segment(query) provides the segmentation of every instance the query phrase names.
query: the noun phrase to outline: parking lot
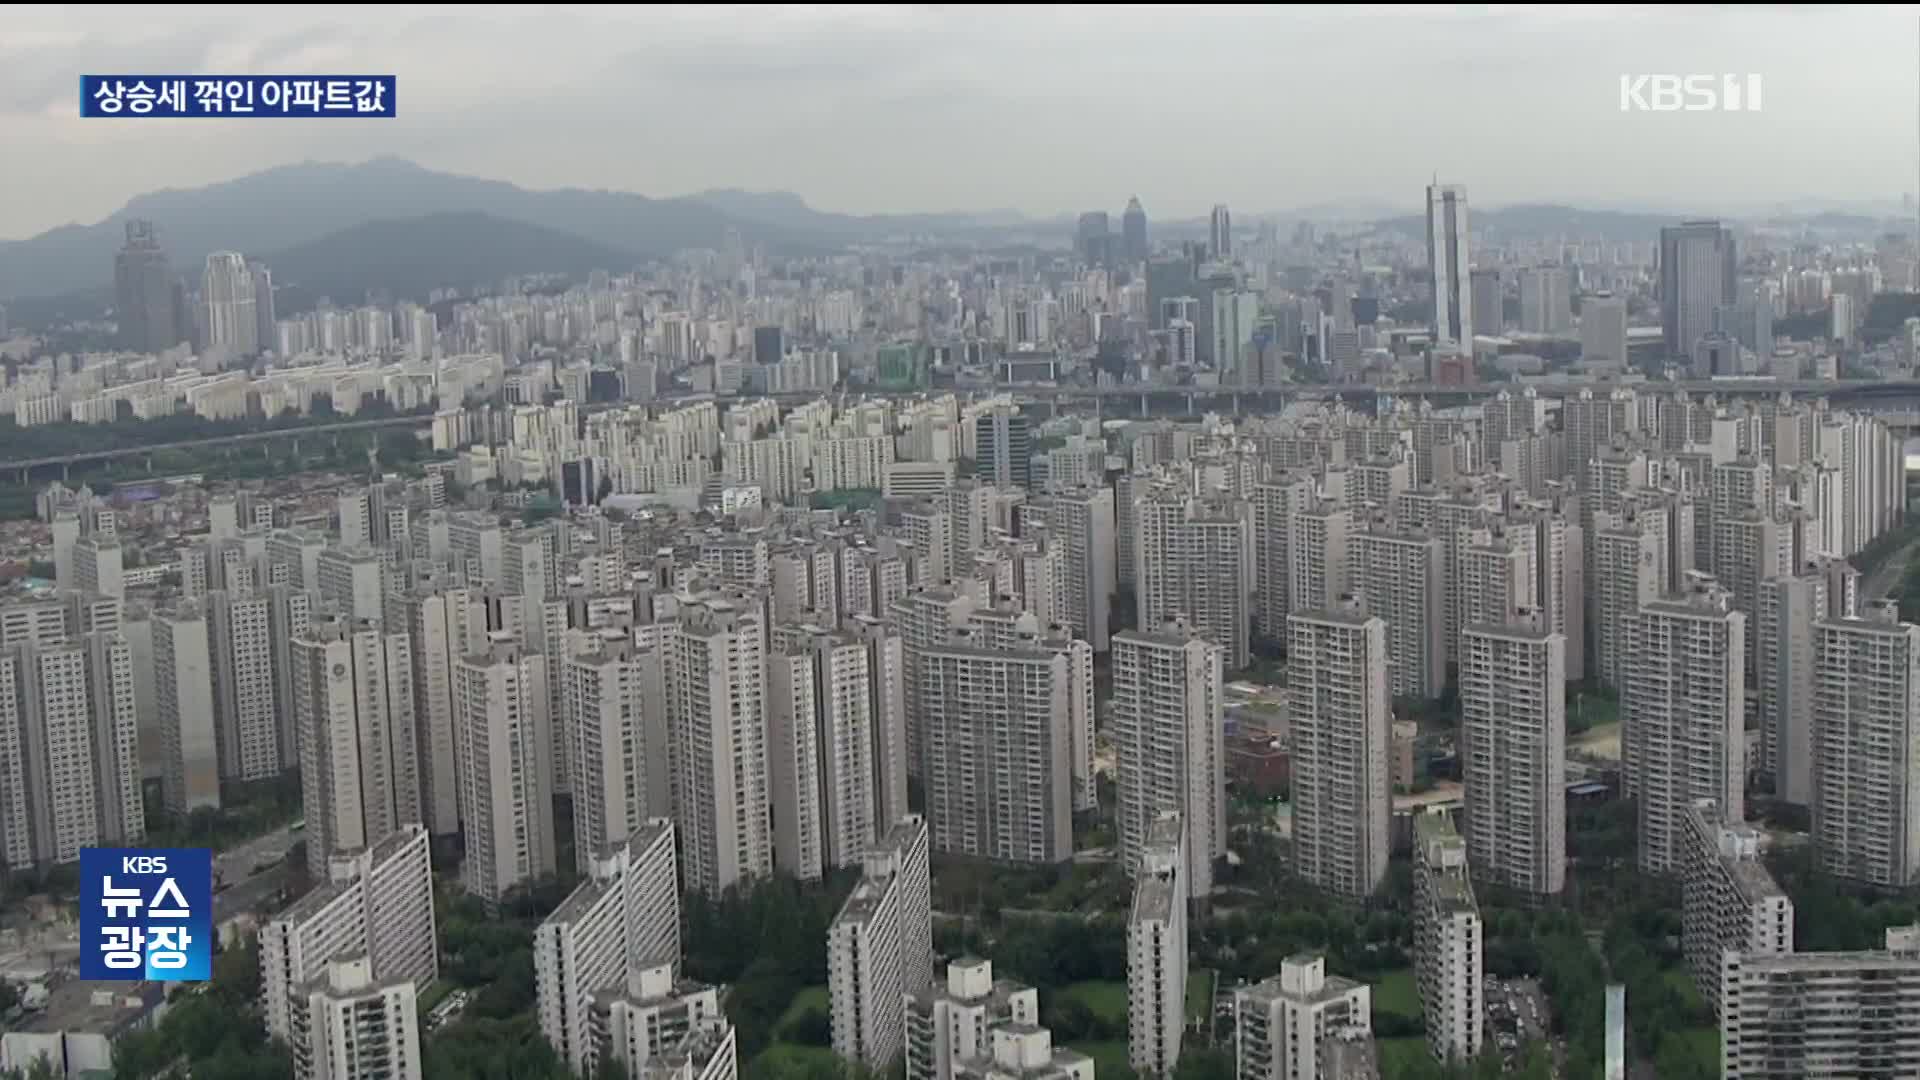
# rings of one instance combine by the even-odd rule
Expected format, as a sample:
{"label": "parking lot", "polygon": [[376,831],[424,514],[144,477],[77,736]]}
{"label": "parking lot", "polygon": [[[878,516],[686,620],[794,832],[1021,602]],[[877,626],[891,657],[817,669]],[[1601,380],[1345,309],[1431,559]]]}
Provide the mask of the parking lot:
{"label": "parking lot", "polygon": [[1511,980],[1489,980],[1486,985],[1485,998],[1487,1033],[1492,1044],[1511,1066],[1530,1041],[1547,1039],[1550,1024],[1550,1014],[1545,994],[1536,979],[1523,978]]}

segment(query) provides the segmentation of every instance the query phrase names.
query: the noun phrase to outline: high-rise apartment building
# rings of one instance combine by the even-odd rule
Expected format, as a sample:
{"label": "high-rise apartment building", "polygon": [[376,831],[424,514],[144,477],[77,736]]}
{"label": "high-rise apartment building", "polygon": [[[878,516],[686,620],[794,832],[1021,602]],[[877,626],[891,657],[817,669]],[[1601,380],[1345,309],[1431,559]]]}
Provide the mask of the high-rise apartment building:
{"label": "high-rise apartment building", "polygon": [[666,635],[665,674],[669,736],[673,765],[673,805],[687,887],[714,897],[743,880],[769,875],[774,867],[769,810],[770,782],[766,727],[766,674],[767,634],[763,610],[755,598],[716,596],[682,604],[679,620]]}
{"label": "high-rise apartment building", "polygon": [[379,1077],[389,1080],[418,1080],[424,1075],[420,1047],[418,1011],[414,981],[399,974],[376,979],[371,958],[354,952],[329,960],[321,973],[292,991],[288,1009],[289,1029],[286,1037],[296,1080],[342,1080]]}
{"label": "high-rise apartment building", "polygon": [[232,252],[216,252],[208,255],[202,285],[202,296],[205,307],[207,344],[235,356],[248,356],[260,350],[253,275],[242,255]]}
{"label": "high-rise apartment building", "polygon": [[461,878],[469,893],[494,905],[510,890],[555,870],[556,842],[552,792],[551,742],[545,656],[526,651],[507,631],[495,631],[486,651],[461,658],[453,667],[453,720],[457,735],[465,849]]}
{"label": "high-rise apartment building", "polygon": [[998,406],[977,418],[976,455],[976,474],[983,483],[999,486],[1015,486],[1023,488],[1030,486],[1031,449],[1027,417],[1014,406]]}
{"label": "high-rise apartment building", "polygon": [[1251,662],[1251,602],[1254,586],[1253,516],[1248,502],[1224,497],[1190,498],[1175,496],[1154,496],[1140,502],[1137,515],[1136,554],[1137,626],[1154,628],[1180,618],[1207,634],[1225,650],[1225,663],[1236,671]]}
{"label": "high-rise apartment building", "polygon": [[1756,616],[1761,753],[1756,766],[1773,779],[1775,797],[1796,806],[1810,806],[1812,762],[1812,697],[1815,680],[1815,629],[1820,621],[1843,613],[1832,608],[1827,577],[1816,572],[1770,578],[1760,583]]}
{"label": "high-rise apartment building", "polygon": [[563,702],[569,718],[574,842],[577,864],[582,871],[604,850],[622,846],[652,819],[670,812],[670,758],[663,663],[659,650],[636,646],[630,631],[608,626],[583,650],[565,658],[562,666]]}
{"label": "high-rise apartment building", "polygon": [[1214,260],[1225,261],[1232,257],[1232,223],[1229,208],[1224,204],[1215,204],[1210,212],[1209,231],[1209,254]]}
{"label": "high-rise apartment building", "polygon": [[1920,626],[1900,621],[1897,602],[1889,598],[1863,608],[1863,618],[1825,619],[1814,626],[1814,683],[1810,711],[1812,844],[1823,871],[1837,878],[1881,889],[1904,889],[1920,878],[1920,762],[1912,748],[1920,743]]}
{"label": "high-rise apartment building", "polygon": [[463,805],[459,765],[465,755],[457,740],[464,737],[456,722],[455,671],[461,658],[483,652],[487,649],[485,606],[467,589],[446,588],[414,594],[404,599],[413,665],[414,715],[424,820],[434,835],[449,835],[459,830]]}
{"label": "high-rise apartment building", "polygon": [[1333,499],[1316,499],[1295,508],[1288,525],[1289,581],[1287,596],[1289,611],[1318,610],[1334,605],[1340,597],[1350,591],[1351,534],[1354,530],[1352,512],[1345,504]]}
{"label": "high-rise apartment building", "polygon": [[1683,872],[1683,944],[1686,961],[1701,995],[1710,1005],[1719,1003],[1724,955],[1730,951],[1748,956],[1777,955],[1794,952],[1794,905],[1768,872],[1760,858],[1761,831],[1743,822],[1724,822],[1714,801],[1703,798],[1687,808],[1686,851]]}
{"label": "high-rise apartment building", "polygon": [[1427,260],[1433,292],[1432,342],[1435,350],[1472,354],[1474,336],[1466,188],[1461,185],[1436,185],[1428,186],[1426,196]]}
{"label": "high-rise apartment building", "polygon": [[358,851],[337,853],[328,863],[325,882],[264,923],[259,934],[264,1010],[268,1034],[291,1041],[296,997],[336,959],[364,955],[374,980],[403,979],[418,992],[436,979],[438,969],[430,846],[425,829],[416,825],[403,828]]}
{"label": "high-rise apartment building", "polygon": [[1391,719],[1387,672],[1387,628],[1384,620],[1349,609],[1295,612],[1289,618],[1288,680],[1293,741],[1292,776],[1294,858],[1297,872],[1308,881],[1337,895],[1360,898],[1371,895],[1385,876],[1389,854],[1389,777],[1387,757]]}
{"label": "high-rise apartment building", "polygon": [[1389,676],[1393,696],[1429,700],[1439,696],[1445,687],[1450,649],[1445,634],[1446,568],[1445,545],[1441,538],[1380,528],[1355,532],[1350,538],[1350,577],[1368,612],[1387,621],[1389,637]]}
{"label": "high-rise apartment building", "polygon": [[1630,642],[1622,704],[1623,761],[1636,780],[1639,865],[1645,872],[1665,875],[1682,870],[1685,814],[1696,799],[1707,798],[1722,806],[1729,820],[1740,820],[1743,812],[1745,692],[1743,664],[1746,615],[1732,607],[1731,595],[1708,576],[1694,572],[1687,581],[1687,591],[1643,605]]}
{"label": "high-rise apartment building", "polygon": [[931,904],[927,823],[918,815],[908,815],[892,825],[884,837],[865,853],[863,875],[836,916],[828,932],[828,966],[833,1050],[844,1060],[879,1068],[890,1065],[905,1049],[907,993],[930,983],[932,958]]}
{"label": "high-rise apartment building", "polygon": [[[963,957],[948,964],[944,979],[909,993],[905,1001],[906,1043],[906,1075],[909,1080],[953,1080],[992,1065],[995,1033],[1006,1028],[1039,1030],[1038,991],[1008,979],[994,979],[991,961]],[[1054,1061],[1068,1051],[1051,1054],[1030,1076],[1052,1074]],[[1072,1063],[1091,1073],[1091,1062],[1076,1054]]]}
{"label": "high-rise apartment building", "polygon": [[[1278,640],[1285,634],[1285,620],[1291,606],[1292,558],[1290,548],[1291,521],[1295,510],[1305,508],[1314,501],[1314,482],[1311,477],[1298,473],[1276,478],[1255,486],[1252,503],[1253,507],[1255,562],[1255,584],[1254,625],[1267,640]],[[1129,582],[1133,571],[1129,551],[1123,551],[1121,563],[1127,569]]]}
{"label": "high-rise apartment building", "polygon": [[1117,759],[1118,819],[1122,860],[1135,879],[1164,813],[1177,813],[1188,834],[1181,848],[1190,862],[1180,875],[1189,895],[1205,897],[1211,893],[1213,862],[1226,854],[1225,778],[1226,768],[1223,740],[1223,649],[1182,622],[1151,631],[1126,631],[1114,638],[1111,731]]}
{"label": "high-rise apartment building", "polygon": [[1178,811],[1167,811],[1155,817],[1147,832],[1135,872],[1133,897],[1127,925],[1129,1064],[1141,1076],[1172,1077],[1179,1060],[1186,1023],[1185,989],[1189,964],[1187,906],[1191,894],[1188,884],[1187,829]]}
{"label": "high-rise apartment building", "polygon": [[141,795],[131,653],[123,634],[105,631],[69,639],[18,642],[0,664],[0,800],[0,851],[13,867],[50,866],[77,862],[82,848],[124,842],[135,845],[144,835],[144,808]]}
{"label": "high-rise apartment building", "polygon": [[409,634],[388,632],[378,623],[330,617],[313,621],[292,646],[293,711],[301,750],[301,780],[309,866],[315,880],[324,875],[328,859],[338,850],[356,850],[421,819],[418,753],[415,743],[413,670]]}
{"label": "high-rise apartment building", "polygon": [[270,602],[264,592],[245,587],[232,590],[217,589],[206,594],[207,625],[214,672],[213,699],[219,734],[220,770],[223,779],[250,781],[272,778],[280,773],[279,731],[273,681]]}
{"label": "high-rise apartment building", "polygon": [[599,1048],[593,1036],[597,1000],[605,993],[624,989],[632,975],[658,966],[667,968],[669,990],[681,962],[680,909],[673,823],[669,820],[657,818],[642,822],[622,841],[596,849],[586,862],[584,880],[536,930],[534,940],[537,1011],[542,1035],[570,1068],[589,1076],[598,1065]]}
{"label": "high-rise apartment building", "polygon": [[923,650],[918,661],[916,698],[923,727],[927,818],[935,851],[1015,862],[1057,863],[1072,856],[1072,761],[1070,660],[1065,654],[1037,648],[978,647],[970,635],[958,635],[955,642]]}
{"label": "high-rise apartment building", "polygon": [[1786,953],[1768,956],[1728,955],[1722,969],[1719,1013],[1722,1048],[1722,1076],[1732,1080],[1776,1080],[1817,1075],[1890,1079],[1912,1075],[1920,1058],[1920,1042],[1904,1019],[1920,1013],[1920,926],[1887,928],[1884,949],[1852,952]]}
{"label": "high-rise apartment building", "polygon": [[1465,789],[1464,823],[1471,870],[1481,880],[1536,897],[1559,894],[1564,884],[1566,856],[1565,759],[1566,742],[1564,638],[1523,621],[1505,625],[1476,624],[1465,629],[1459,667],[1461,715],[1461,766]]}
{"label": "high-rise apartment building", "polygon": [[1581,362],[1624,369],[1627,361],[1627,307],[1625,299],[1606,294],[1582,297],[1580,324]]}
{"label": "high-rise apartment building", "polygon": [[1567,270],[1556,265],[1523,269],[1520,273],[1520,325],[1524,333],[1564,335],[1572,326]]}
{"label": "high-rise apartment building", "polygon": [[1048,543],[1064,545],[1066,556],[1064,587],[1066,621],[1076,638],[1088,642],[1096,653],[1108,652],[1111,598],[1118,585],[1115,560],[1115,503],[1112,489],[1102,486],[1056,492],[1039,503],[1047,523]]}
{"label": "high-rise apartment building", "polygon": [[163,797],[169,813],[183,816],[198,808],[220,807],[219,735],[214,713],[212,652],[205,609],[199,602],[185,601],[169,611],[156,614],[152,621],[153,650],[158,723],[164,747]]}
{"label": "high-rise apartment building", "polygon": [[1436,1059],[1446,1062],[1468,1062],[1480,1054],[1484,1022],[1482,925],[1470,878],[1467,846],[1443,810],[1419,813],[1414,822],[1414,904],[1416,977],[1424,1014],[1428,1047]]}
{"label": "high-rise apartment building", "polygon": [[1233,992],[1235,1080],[1335,1080],[1324,1063],[1323,1040],[1337,1038],[1346,1030],[1371,1031],[1371,988],[1326,972],[1324,956],[1302,955],[1286,959],[1279,974]]}

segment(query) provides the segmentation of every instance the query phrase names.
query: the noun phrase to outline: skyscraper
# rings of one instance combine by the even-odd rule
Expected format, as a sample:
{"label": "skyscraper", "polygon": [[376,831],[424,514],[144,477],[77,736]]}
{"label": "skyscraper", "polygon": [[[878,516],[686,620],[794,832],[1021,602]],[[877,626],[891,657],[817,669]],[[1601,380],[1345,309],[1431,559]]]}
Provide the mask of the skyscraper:
{"label": "skyscraper", "polygon": [[1390,799],[1387,755],[1391,721],[1387,671],[1387,628],[1384,619],[1363,615],[1353,605],[1340,609],[1299,611],[1289,616],[1288,679],[1293,740],[1292,779],[1295,870],[1307,881],[1336,895],[1360,899],[1371,895],[1385,877],[1389,856]]}
{"label": "skyscraper", "polygon": [[264,593],[254,591],[250,580],[235,580],[232,589],[222,588],[209,592],[206,597],[207,625],[213,664],[213,705],[219,733],[220,771],[223,779],[250,781],[270,778],[280,773],[279,731],[276,717],[273,680],[270,602]]}
{"label": "skyscraper", "polygon": [[1495,267],[1473,268],[1468,276],[1471,289],[1471,324],[1477,332],[1492,335],[1499,335],[1505,327],[1504,306],[1504,289],[1501,271]]}
{"label": "skyscraper", "polygon": [[180,343],[184,336],[174,317],[173,296],[173,278],[166,254],[159,245],[157,232],[151,220],[133,219],[125,223],[125,244],[115,259],[115,312],[120,346],[131,351],[151,353],[161,351]]}
{"label": "skyscraper", "polygon": [[156,694],[165,758],[163,790],[166,808],[180,817],[200,807],[220,808],[218,726],[215,720],[212,688],[213,668],[205,609],[199,602],[188,601],[152,619],[152,631]]}
{"label": "skyscraper", "polygon": [[1113,490],[1103,484],[1055,493],[1038,504],[1047,521],[1049,544],[1063,545],[1066,553],[1064,593],[1068,624],[1075,638],[1088,642],[1097,654],[1108,651],[1111,599],[1118,585],[1115,552],[1116,517]]}
{"label": "skyscraper", "polygon": [[782,326],[755,326],[753,333],[753,358],[756,363],[765,365],[779,363],[784,357],[784,343]]}
{"label": "skyscraper", "polygon": [[258,323],[253,272],[242,255],[234,252],[217,252],[208,255],[203,280],[202,298],[205,305],[208,347],[225,350],[232,355],[247,356],[259,350]]}
{"label": "skyscraper", "polygon": [[658,782],[669,757],[663,667],[658,651],[636,647],[629,631],[609,627],[584,651],[568,657],[562,665],[563,699],[571,735],[573,817],[576,863],[583,869],[604,850],[622,845],[668,802]]}
{"label": "skyscraper", "polygon": [[1221,647],[1180,622],[1151,631],[1128,631],[1114,637],[1112,728],[1117,757],[1118,815],[1122,860],[1136,877],[1154,825],[1163,812],[1179,812],[1188,835],[1181,845],[1192,864],[1180,873],[1192,895],[1205,896],[1211,892],[1213,861],[1226,855],[1225,766],[1222,732],[1223,665]]}
{"label": "skyscraper", "polygon": [[1122,217],[1122,252],[1124,260],[1130,265],[1144,262],[1149,254],[1147,216],[1137,196],[1130,198]]}
{"label": "skyscraper", "polygon": [[1080,214],[1076,226],[1075,249],[1083,264],[1090,266],[1105,266],[1110,259],[1112,242],[1109,216],[1106,211],[1090,211]]}
{"label": "skyscraper", "polygon": [[1571,327],[1571,315],[1567,271],[1557,265],[1524,269],[1520,276],[1521,328],[1524,332],[1542,334],[1562,334]]}
{"label": "skyscraper", "polygon": [[1070,660],[1065,654],[1033,648],[991,648],[970,637],[922,650],[917,665],[917,698],[924,739],[927,818],[934,850],[1002,861],[1056,863],[1071,857],[1072,793],[1070,714]]}
{"label": "skyscraper", "polygon": [[273,287],[269,268],[261,262],[249,263],[253,289],[256,326],[256,340],[258,348],[265,350],[275,350],[277,333]]}
{"label": "skyscraper", "polygon": [[1604,293],[1582,298],[1580,319],[1581,361],[1588,363],[1601,363],[1623,368],[1627,361],[1627,307],[1624,299]]}
{"label": "skyscraper", "polygon": [[1436,185],[1428,186],[1426,203],[1428,264],[1433,289],[1432,347],[1436,353],[1451,352],[1472,354],[1474,334],[1466,189],[1463,185]]}
{"label": "skyscraper", "polygon": [[1226,204],[1215,204],[1210,213],[1209,252],[1212,258],[1219,261],[1226,261],[1232,257],[1232,229],[1230,212]]}
{"label": "skyscraper", "polygon": [[1016,406],[1001,406],[978,418],[976,439],[977,453],[976,474],[983,483],[999,486],[1029,487],[1030,481],[1030,447],[1028,421]]}
{"label": "skyscraper", "polygon": [[1716,314],[1735,305],[1738,261],[1732,233],[1716,220],[1699,220],[1663,228],[1660,235],[1660,294],[1664,347],[1669,360],[1685,364],[1692,360],[1697,342],[1716,329]]}

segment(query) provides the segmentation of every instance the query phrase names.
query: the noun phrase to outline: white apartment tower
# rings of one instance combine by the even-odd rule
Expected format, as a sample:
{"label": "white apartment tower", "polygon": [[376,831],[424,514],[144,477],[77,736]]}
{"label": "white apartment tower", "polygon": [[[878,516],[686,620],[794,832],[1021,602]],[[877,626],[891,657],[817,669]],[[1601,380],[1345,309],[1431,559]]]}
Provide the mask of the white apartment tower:
{"label": "white apartment tower", "polygon": [[1387,628],[1384,620],[1347,609],[1296,612],[1289,617],[1288,685],[1291,697],[1293,836],[1296,870],[1310,882],[1337,895],[1358,898],[1370,896],[1384,878],[1388,865],[1390,813],[1388,755],[1391,721],[1387,674]]}
{"label": "white apartment tower", "polygon": [[364,952],[329,960],[324,971],[294,992],[288,1011],[288,1049],[292,1049],[295,1080],[420,1080],[420,1022],[413,980],[400,975],[374,979],[371,960]]}
{"label": "white apartment tower", "polygon": [[1129,1065],[1141,1076],[1172,1077],[1179,1058],[1186,1021],[1185,992],[1189,964],[1187,906],[1190,895],[1188,884],[1187,830],[1177,810],[1158,814],[1148,831],[1135,873],[1133,898],[1127,926],[1129,1045]]}
{"label": "white apartment tower", "polygon": [[206,597],[207,624],[214,671],[213,700],[218,723],[221,778],[248,781],[271,778],[280,774],[279,726],[275,711],[272,659],[270,602],[265,593],[245,588],[212,590]]}
{"label": "white apartment tower", "polygon": [[926,649],[919,658],[917,700],[924,729],[927,818],[935,851],[1015,862],[1060,862],[1072,856],[1072,739],[1069,730],[1071,682],[1067,655],[1031,649],[980,648],[960,634],[960,643]]}
{"label": "white apartment tower", "polygon": [[1451,643],[1446,640],[1446,550],[1441,538],[1382,530],[1357,531],[1350,539],[1350,573],[1368,612],[1387,621],[1389,637],[1389,675],[1393,697],[1438,698],[1445,688]]}
{"label": "white apartment tower", "polygon": [[1371,988],[1327,973],[1323,956],[1301,955],[1284,960],[1280,974],[1234,992],[1235,1080],[1323,1080],[1321,1040],[1348,1027],[1371,1031]]}
{"label": "white apartment tower", "polygon": [[1920,878],[1920,759],[1913,748],[1920,745],[1920,626],[1898,621],[1897,604],[1889,598],[1865,607],[1862,618],[1828,619],[1815,625],[1815,676],[1810,719],[1812,841],[1823,870],[1836,877],[1871,887],[1902,890]]}
{"label": "white apartment tower", "polygon": [[636,646],[629,631],[609,626],[596,635],[587,649],[567,657],[562,664],[563,700],[569,719],[574,839],[577,866],[584,872],[601,851],[621,847],[652,818],[670,812],[670,780],[664,673],[660,651]]}
{"label": "white apartment tower", "polygon": [[1481,1051],[1484,1015],[1483,1000],[1483,939],[1481,921],[1468,870],[1468,848],[1443,810],[1419,813],[1414,822],[1415,952],[1416,976],[1424,1013],[1428,1048],[1442,1062],[1462,1063],[1474,1060]]}
{"label": "white apartment tower", "polygon": [[555,870],[556,846],[552,802],[551,741],[545,656],[525,651],[505,630],[492,634],[488,652],[463,657],[454,667],[454,722],[464,757],[460,762],[465,850],[461,879],[470,893],[495,905],[507,891]]}
{"label": "white apartment tower", "polygon": [[164,797],[168,812],[182,816],[202,807],[220,807],[218,732],[214,716],[211,649],[204,606],[188,600],[170,611],[156,614],[152,621],[155,682],[159,726],[165,750]]}
{"label": "white apartment tower", "polygon": [[1038,991],[1009,980],[993,978],[991,961],[962,956],[948,964],[944,979],[908,992],[905,1001],[905,1052],[907,1080],[953,1080],[963,1063],[991,1055],[992,1031],[1005,1025],[1039,1026]]}
{"label": "white apartment tower", "polygon": [[1796,806],[1810,806],[1812,766],[1811,718],[1815,680],[1816,627],[1822,620],[1845,613],[1834,609],[1826,577],[1816,573],[1774,577],[1760,583],[1756,616],[1761,750],[1758,767],[1773,778],[1775,796]]}
{"label": "white apartment tower", "polygon": [[1163,828],[1163,814],[1177,813],[1187,833],[1182,849],[1190,863],[1180,877],[1188,894],[1204,898],[1211,893],[1213,861],[1226,855],[1225,777],[1226,767],[1222,733],[1223,649],[1185,624],[1176,622],[1153,632],[1127,631],[1115,636],[1113,646],[1112,736],[1117,758],[1118,821],[1123,863],[1136,878],[1155,831]]}
{"label": "white apartment tower", "polygon": [[712,598],[683,602],[679,620],[666,635],[665,682],[673,780],[673,805],[687,887],[715,897],[742,880],[766,876],[773,870],[772,832],[769,820],[770,785],[765,706],[767,635],[762,608],[753,598]]}
{"label": "white apartment tower", "polygon": [[327,965],[335,959],[364,954],[375,980],[401,979],[422,990],[437,977],[438,964],[429,837],[423,828],[414,824],[386,836],[369,848],[336,854],[329,862],[325,882],[264,923],[259,934],[265,1019],[269,1035],[293,1041],[293,1014],[301,989],[324,975]]}
{"label": "white apartment tower", "polygon": [[1761,831],[1743,822],[1725,823],[1712,799],[1701,799],[1688,808],[1683,889],[1683,946],[1687,962],[1701,996],[1711,1005],[1719,1002],[1723,964],[1728,951],[1754,957],[1794,952],[1794,905],[1773,879],[1760,859]]}
{"label": "white apartment tower", "polygon": [[1096,653],[1108,652],[1111,598],[1117,587],[1114,496],[1110,487],[1076,488],[1051,495],[1043,503],[1050,544],[1064,544],[1066,555],[1065,593],[1068,624],[1076,638],[1088,642]]}
{"label": "white apartment tower", "polygon": [[1912,1076],[1920,1062],[1920,1041],[1909,1019],[1920,1014],[1920,926],[1887,928],[1884,949],[1858,952],[1790,953],[1767,956],[1729,955],[1723,968],[1719,1010],[1722,1049],[1722,1076],[1730,1080],[1785,1080],[1798,1077],[1826,1076],[1884,1080]]}
{"label": "white apartment tower", "polygon": [[1222,497],[1192,498],[1156,496],[1144,500],[1139,507],[1136,538],[1137,626],[1154,627],[1181,618],[1210,635],[1225,651],[1227,665],[1236,670],[1250,663],[1251,602],[1255,583],[1251,507],[1244,501]]}
{"label": "white apartment tower", "polygon": [[572,1070],[592,1076],[598,1049],[593,1034],[595,997],[607,991],[623,989],[634,974],[661,965],[671,976],[681,965],[680,910],[673,824],[658,818],[643,822],[622,842],[597,849],[587,861],[584,880],[537,929],[534,938],[537,1011],[542,1035]]}
{"label": "white apartment tower", "polygon": [[202,295],[206,308],[207,344],[235,356],[250,355],[260,350],[253,274],[243,255],[233,252],[217,252],[207,255],[202,284]]}
{"label": "white apartment tower", "polygon": [[413,667],[414,714],[423,810],[426,823],[434,835],[451,835],[459,830],[463,808],[459,764],[466,756],[458,740],[463,736],[455,722],[454,672],[463,657],[487,650],[485,607],[467,589],[449,588],[409,596],[405,602]]}
{"label": "white apartment tower", "polygon": [[410,636],[386,632],[378,622],[353,621],[335,617],[313,621],[305,634],[292,643],[293,706],[301,751],[302,792],[310,872],[318,880],[335,850],[358,850],[402,827],[421,822]]}
{"label": "white apartment tower", "polygon": [[1665,875],[1681,870],[1686,810],[1699,798],[1713,799],[1732,821],[1743,815],[1745,681],[1742,673],[1746,616],[1732,607],[1730,595],[1705,574],[1690,574],[1687,591],[1644,605],[1629,650],[1631,657],[1622,698],[1623,755],[1628,770],[1637,776],[1639,861],[1643,871]]}
{"label": "white apartment tower", "polygon": [[828,967],[833,1051],[844,1060],[879,1069],[888,1067],[905,1049],[905,1000],[913,988],[927,986],[931,979],[932,945],[928,834],[924,819],[910,814],[896,822],[865,857],[864,874],[836,916],[828,931]]}
{"label": "white apartment tower", "polygon": [[375,979],[370,958],[363,954],[350,954],[328,961],[324,971],[291,994],[288,1041],[296,1080],[418,1080],[423,1077],[416,989],[413,981],[401,975]]}
{"label": "white apartment tower", "polygon": [[1477,879],[1534,896],[1558,895],[1564,885],[1566,856],[1565,759],[1566,742],[1564,638],[1519,621],[1509,625],[1478,625],[1465,628],[1459,667],[1459,696],[1462,716],[1460,753],[1465,791],[1464,821],[1469,862]]}

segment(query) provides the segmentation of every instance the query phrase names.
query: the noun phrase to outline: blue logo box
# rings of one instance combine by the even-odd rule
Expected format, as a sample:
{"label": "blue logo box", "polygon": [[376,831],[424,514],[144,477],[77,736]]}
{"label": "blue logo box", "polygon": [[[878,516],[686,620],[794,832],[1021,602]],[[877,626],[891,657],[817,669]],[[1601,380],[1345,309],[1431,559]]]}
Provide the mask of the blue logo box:
{"label": "blue logo box", "polygon": [[397,78],[389,75],[82,75],[80,81],[80,115],[84,118],[224,118],[279,117],[391,118],[397,115]]}
{"label": "blue logo box", "polygon": [[212,925],[212,856],[209,849],[114,848],[83,848],[81,852],[81,907],[80,978],[91,980],[205,981],[211,978]]}

